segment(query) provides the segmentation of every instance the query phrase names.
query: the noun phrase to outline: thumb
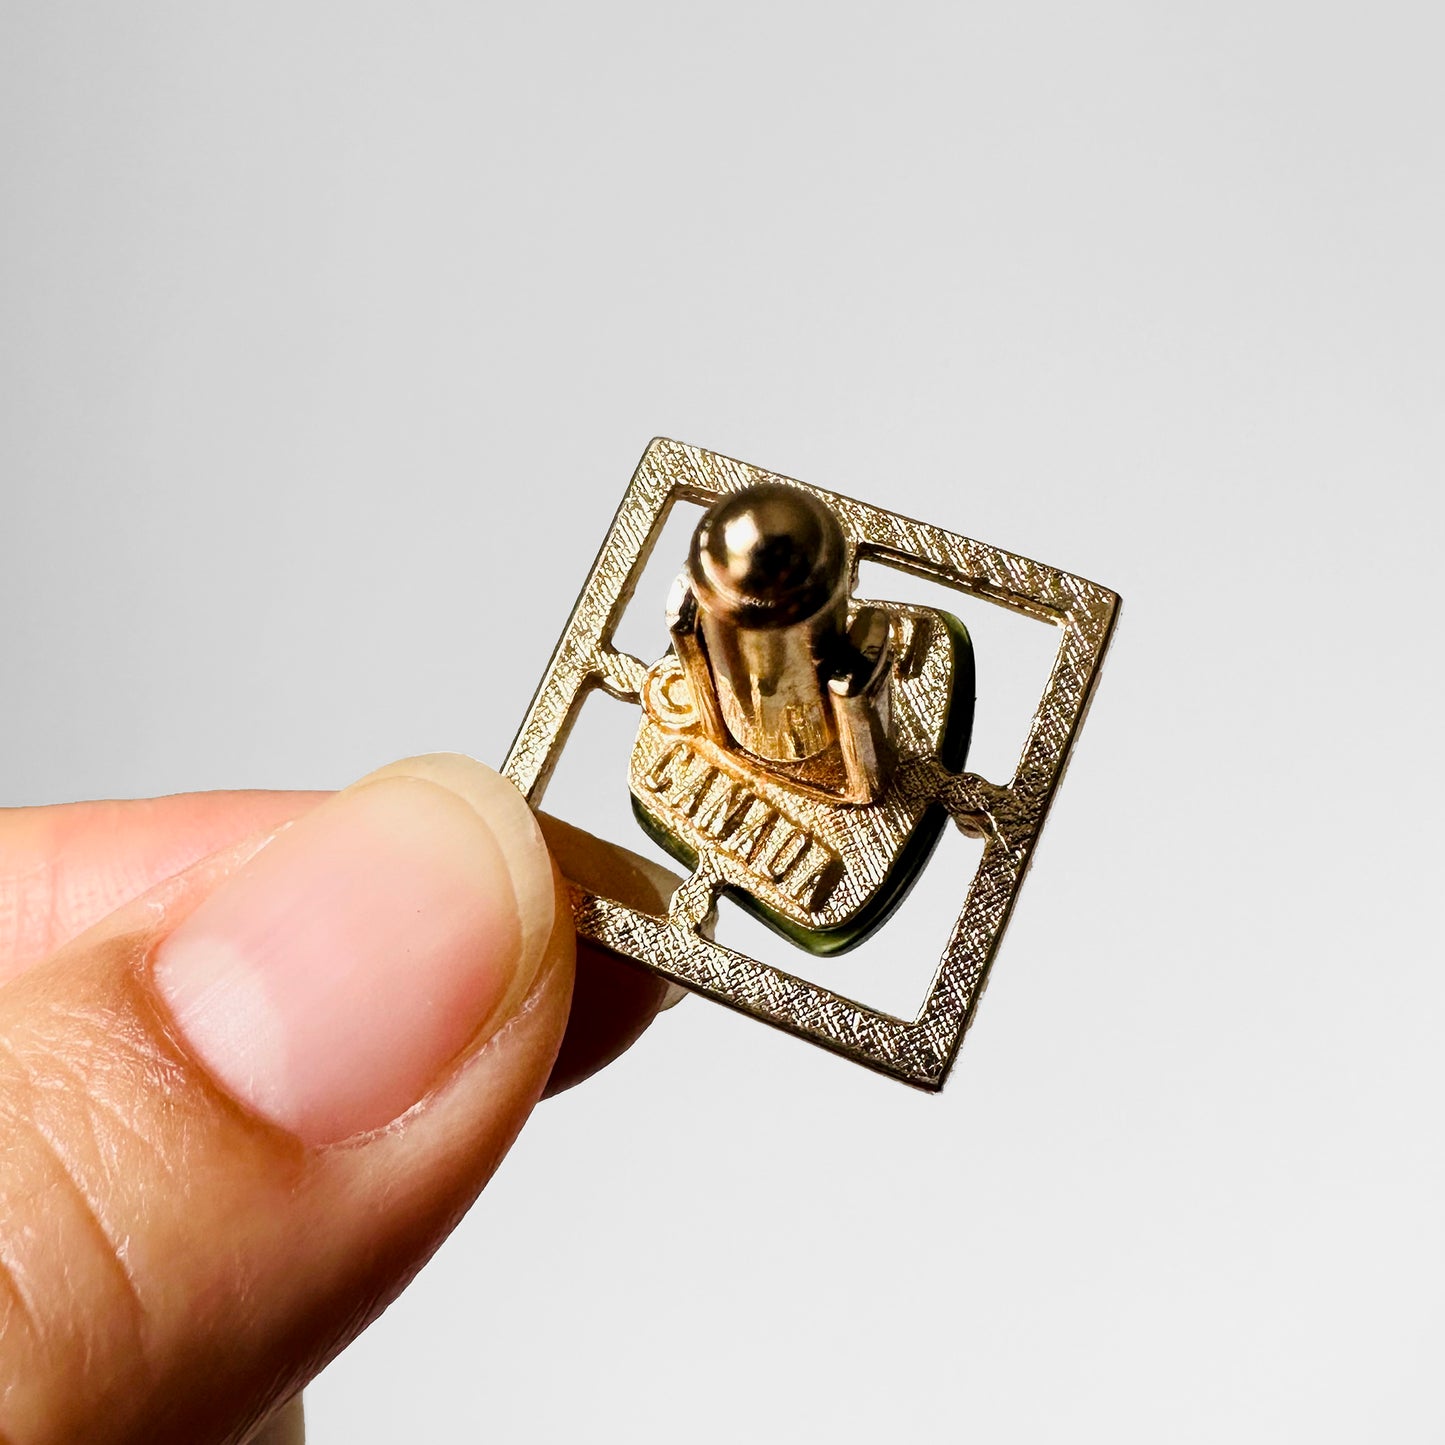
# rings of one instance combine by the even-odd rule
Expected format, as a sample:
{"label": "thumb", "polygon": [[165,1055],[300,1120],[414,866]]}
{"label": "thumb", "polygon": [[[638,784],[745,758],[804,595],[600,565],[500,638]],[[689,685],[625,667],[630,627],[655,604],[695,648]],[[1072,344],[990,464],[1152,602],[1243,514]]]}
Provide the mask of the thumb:
{"label": "thumb", "polygon": [[573,931],[546,849],[528,806],[500,776],[463,757],[435,756],[394,764],[336,795],[273,836],[209,858],[126,908],[0,990],[0,1439],[11,1441],[240,1440],[384,1308],[432,1251],[497,1166],[545,1084],[565,1026],[573,971]]}

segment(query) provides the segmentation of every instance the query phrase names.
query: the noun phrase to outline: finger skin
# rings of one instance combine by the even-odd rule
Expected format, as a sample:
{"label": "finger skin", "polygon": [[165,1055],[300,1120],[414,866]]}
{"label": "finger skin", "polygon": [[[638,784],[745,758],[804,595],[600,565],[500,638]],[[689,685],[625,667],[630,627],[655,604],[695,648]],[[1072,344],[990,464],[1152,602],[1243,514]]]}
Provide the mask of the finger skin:
{"label": "finger skin", "polygon": [[[547,1090],[549,1096],[571,1088],[623,1053],[639,1037],[670,996],[667,982],[639,965],[587,942],[579,942],[579,965],[571,1020]],[[564,876],[594,892],[650,914],[666,914],[669,899],[679,880],[666,870],[637,855],[603,843],[588,833],[543,814],[540,819],[545,839]]]}
{"label": "finger skin", "polygon": [[521,1011],[413,1111],[366,1140],[317,1151],[248,1115],[218,1090],[175,1040],[150,988],[146,965],[159,940],[249,854],[242,844],[170,881],[0,990],[0,1219],[0,1437],[13,1442],[241,1440],[384,1308],[432,1252],[495,1169],[543,1088],[561,1040],[570,1001],[574,945],[563,909],[536,981]]}
{"label": "finger skin", "polygon": [[[131,900],[223,847],[266,834],[315,807],[331,794],[323,792],[219,792],[137,800],[92,802],[0,810],[0,983],[25,971]],[[635,1042],[668,998],[668,985],[658,977],[583,940],[578,947],[576,1002],[548,1095],[567,1090],[611,1062]],[[656,865],[544,815],[543,831],[565,874],[643,911],[662,912],[678,879]]]}
{"label": "finger skin", "polygon": [[567,1030],[544,1095],[548,1098],[572,1088],[617,1059],[638,1040],[668,1001],[669,989],[666,981],[636,964],[588,944],[579,943],[577,972]]}
{"label": "finger skin", "polygon": [[[456,1078],[369,1140],[317,1151],[252,1117],[220,1092],[178,1043],[150,988],[148,963],[160,939],[273,832],[330,795],[236,793],[0,811],[0,980],[0,1102],[0,1414],[0,1440],[242,1440],[265,1421],[299,1423],[299,1408],[281,1406],[402,1289],[488,1179],[540,1093],[570,1087],[627,1048],[667,998],[667,986],[643,969],[591,948],[582,951],[582,981],[572,1008],[573,932],[560,924],[523,1012],[465,1062]],[[544,819],[549,844],[584,882],[651,912],[663,912],[675,880],[649,863]],[[92,920],[160,879],[168,880],[91,929]]]}
{"label": "finger skin", "polygon": [[183,794],[153,799],[100,801],[0,810],[0,983],[38,962],[129,901],[209,855],[244,838],[266,834],[320,803],[328,793],[243,791]]}

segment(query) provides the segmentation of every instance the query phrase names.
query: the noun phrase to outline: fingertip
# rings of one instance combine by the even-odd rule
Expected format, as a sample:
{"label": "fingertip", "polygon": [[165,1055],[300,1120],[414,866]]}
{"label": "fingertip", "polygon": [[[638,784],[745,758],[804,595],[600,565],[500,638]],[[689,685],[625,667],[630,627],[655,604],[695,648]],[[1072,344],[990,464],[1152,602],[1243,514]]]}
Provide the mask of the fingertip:
{"label": "fingertip", "polygon": [[558,918],[551,856],[536,815],[518,789],[502,774],[467,755],[451,752],[420,755],[391,763],[360,780],[360,785],[397,775],[434,782],[467,802],[492,832],[511,879],[523,935],[523,949],[526,956],[538,957]]}

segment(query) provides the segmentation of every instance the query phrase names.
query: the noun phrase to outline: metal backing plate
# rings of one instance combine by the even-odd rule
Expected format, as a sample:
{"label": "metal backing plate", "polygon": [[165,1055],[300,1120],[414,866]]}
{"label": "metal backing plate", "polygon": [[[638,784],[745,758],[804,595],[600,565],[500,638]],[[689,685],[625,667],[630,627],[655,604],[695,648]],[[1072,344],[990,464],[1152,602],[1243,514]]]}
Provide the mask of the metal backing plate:
{"label": "metal backing plate", "polygon": [[928,760],[942,756],[957,767],[972,723],[974,672],[970,643],[961,622],[929,609],[884,603],[904,639],[893,673],[891,703],[899,765],[884,793],[871,803],[839,805],[845,780],[837,746],[815,758],[765,768],[708,739],[695,721],[681,730],[652,716],[659,708],[652,679],[675,677],[687,687],[674,656],[653,666],[643,692],[643,716],[630,762],[629,782],[640,823],[661,845],[692,868],[703,854],[741,903],[799,946],[818,954],[837,953],[862,940],[891,911],[931,852],[941,821]]}

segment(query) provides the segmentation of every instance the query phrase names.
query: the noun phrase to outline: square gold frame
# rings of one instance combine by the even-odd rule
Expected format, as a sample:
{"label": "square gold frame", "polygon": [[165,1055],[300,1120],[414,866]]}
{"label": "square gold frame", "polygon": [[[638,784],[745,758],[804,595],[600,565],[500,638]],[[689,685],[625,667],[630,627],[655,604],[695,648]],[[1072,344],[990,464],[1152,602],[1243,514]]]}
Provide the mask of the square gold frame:
{"label": "square gold frame", "polygon": [[[1061,642],[1013,778],[1001,786],[967,772],[952,776],[942,801],[965,832],[984,838],[984,850],[923,1005],[913,1019],[896,1018],[724,946],[703,935],[715,908],[717,878],[703,867],[676,890],[666,917],[648,915],[574,886],[572,898],[578,934],[714,1000],[924,1089],[941,1088],[968,1025],[1093,691],[1120,606],[1118,595],[1095,583],[968,538],[673,440],[657,438],[644,453],[504,765],[504,772],[537,808],[585,696],[594,687],[635,702],[647,664],[611,645],[614,633],[673,503],[682,500],[708,505],[724,494],[759,482],[778,482],[807,491],[835,509],[849,541],[852,568],[868,557],[1060,627]],[[626,788],[626,759],[618,759],[619,786]]]}

